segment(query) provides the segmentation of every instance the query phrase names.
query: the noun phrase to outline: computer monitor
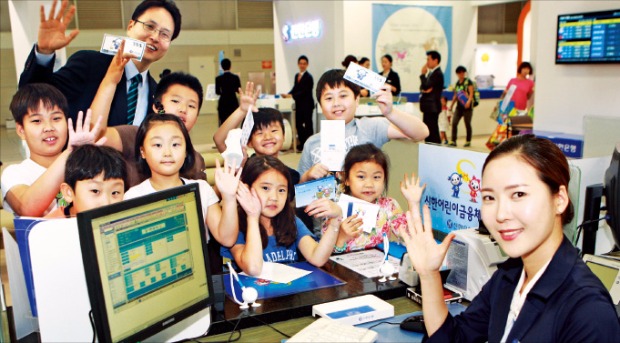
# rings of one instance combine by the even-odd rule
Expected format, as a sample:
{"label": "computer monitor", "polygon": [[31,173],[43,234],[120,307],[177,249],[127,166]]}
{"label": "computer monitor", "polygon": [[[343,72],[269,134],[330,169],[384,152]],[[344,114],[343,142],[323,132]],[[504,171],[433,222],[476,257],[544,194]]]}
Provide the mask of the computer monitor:
{"label": "computer monitor", "polygon": [[604,182],[604,191],[607,213],[606,221],[611,229],[614,239],[615,239],[616,249],[620,249],[620,142],[615,146],[610,165],[605,173]]}
{"label": "computer monitor", "polygon": [[198,184],[189,184],[88,211],[79,213],[77,217],[87,286],[97,335],[100,342],[133,342],[143,340],[208,307],[213,303],[213,287],[206,248],[205,228],[198,188]]}

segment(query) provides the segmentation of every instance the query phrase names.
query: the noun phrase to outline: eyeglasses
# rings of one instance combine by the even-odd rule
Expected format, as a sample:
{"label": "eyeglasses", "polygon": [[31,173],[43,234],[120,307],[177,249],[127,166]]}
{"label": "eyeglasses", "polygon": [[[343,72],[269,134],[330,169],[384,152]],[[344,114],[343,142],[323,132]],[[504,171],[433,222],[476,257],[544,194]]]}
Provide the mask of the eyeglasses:
{"label": "eyeglasses", "polygon": [[171,36],[172,36],[171,32],[166,29],[157,28],[154,24],[144,22],[137,20],[133,20],[135,21],[142,24],[144,30],[148,33],[153,33],[158,32],[159,39],[166,42],[170,42],[171,40]]}

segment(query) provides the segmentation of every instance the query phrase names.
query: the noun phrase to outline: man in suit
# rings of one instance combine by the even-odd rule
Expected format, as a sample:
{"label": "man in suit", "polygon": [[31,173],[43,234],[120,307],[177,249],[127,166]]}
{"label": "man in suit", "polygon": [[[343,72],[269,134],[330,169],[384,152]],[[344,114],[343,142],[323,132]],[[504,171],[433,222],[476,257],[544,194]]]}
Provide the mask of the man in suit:
{"label": "man in suit", "polygon": [[231,66],[231,61],[225,57],[221,62],[221,66],[224,71],[224,73],[216,77],[215,83],[216,89],[216,94],[220,95],[218,103],[218,113],[219,125],[221,126],[224,121],[240,106],[236,95],[241,86],[240,82],[240,78],[236,75],[230,72]]}
{"label": "man in suit", "polygon": [[288,98],[292,96],[295,101],[296,127],[299,143],[297,147],[298,150],[302,150],[307,139],[314,134],[313,127],[313,123],[312,119],[315,105],[312,93],[314,85],[312,75],[307,71],[308,65],[308,59],[304,54],[298,58],[298,63],[299,73],[295,74],[294,85],[289,94],[282,94],[282,96]]}
{"label": "man in suit", "polygon": [[441,98],[444,85],[444,77],[441,69],[439,66],[441,59],[441,55],[436,51],[427,51],[427,62],[422,68],[420,78],[421,82],[420,89],[421,93],[420,102],[420,108],[423,113],[423,121],[427,126],[429,130],[429,135],[424,141],[434,143],[441,144],[438,123],[438,118],[442,108],[441,103]]}
{"label": "man in suit", "polygon": [[[54,0],[49,16],[45,17],[43,6],[37,42],[27,60],[19,81],[19,87],[31,83],[42,82],[52,84],[64,94],[70,106],[68,117],[76,119],[78,111],[86,111],[90,106],[99,86],[105,75],[113,56],[87,50],[78,51],[69,58],[65,66],[53,73],[53,68],[56,50],[66,47],[78,35],[78,30],[72,31],[69,35],[65,35],[66,28],[72,19],[76,9],[73,5],[68,8],[68,0],[63,0],[59,11],[56,15],[57,0]],[[145,0],[137,6],[127,27],[127,37],[146,42],[146,47],[142,60],[132,59],[125,67],[122,79],[118,84],[110,110],[108,126],[127,124],[139,125],[152,107],[155,88],[157,84],[148,71],[151,64],[164,57],[172,41],[179,35],[181,27],[181,15],[173,0]]]}

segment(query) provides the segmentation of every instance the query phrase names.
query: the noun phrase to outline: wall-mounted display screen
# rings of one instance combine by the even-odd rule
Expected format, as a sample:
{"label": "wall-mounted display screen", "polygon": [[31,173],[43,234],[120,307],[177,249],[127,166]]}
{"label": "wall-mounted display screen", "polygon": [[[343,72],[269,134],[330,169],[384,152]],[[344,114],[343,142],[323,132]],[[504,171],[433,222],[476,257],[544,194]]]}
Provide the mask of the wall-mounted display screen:
{"label": "wall-mounted display screen", "polygon": [[620,63],[620,9],[604,11],[559,15],[557,25],[556,64],[597,63]]}

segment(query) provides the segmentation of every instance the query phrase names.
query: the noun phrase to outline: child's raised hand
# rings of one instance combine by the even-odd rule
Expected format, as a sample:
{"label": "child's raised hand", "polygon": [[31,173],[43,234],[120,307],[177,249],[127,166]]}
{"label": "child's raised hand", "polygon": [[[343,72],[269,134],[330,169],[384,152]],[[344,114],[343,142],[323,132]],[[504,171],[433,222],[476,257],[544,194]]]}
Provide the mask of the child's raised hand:
{"label": "child's raised hand", "polygon": [[69,137],[68,142],[68,149],[72,150],[74,148],[82,145],[89,144],[103,145],[107,139],[103,137],[96,141],[97,133],[99,132],[101,123],[103,118],[98,116],[96,124],[91,128],[91,120],[92,112],[89,108],[86,113],[86,117],[83,120],[83,112],[79,110],[76,122],[76,128],[74,131],[71,117],[68,120],[68,133]]}
{"label": "child's raised hand", "polygon": [[407,225],[407,230],[403,229],[399,231],[401,237],[405,243],[410,259],[415,270],[422,276],[431,273],[439,271],[451,242],[454,237],[453,233],[447,235],[441,244],[437,244],[433,236],[430,210],[426,204],[423,208],[424,220],[423,224],[419,211],[406,211]]}
{"label": "child's raised hand", "polygon": [[125,40],[123,38],[117,52],[113,58],[108,69],[104,78],[110,82],[117,85],[120,81],[124,72],[124,69],[127,63],[133,58],[138,57],[134,55],[129,53],[124,53]]}
{"label": "child's raised hand", "polygon": [[255,106],[256,101],[261,91],[261,87],[262,86],[258,85],[255,90],[253,82],[247,81],[245,91],[240,87],[238,91],[240,98],[239,107],[242,112],[246,113],[251,107],[253,112],[257,112],[259,110]]}
{"label": "child's raised hand", "polygon": [[79,32],[79,29],[74,29],[68,36],[65,34],[67,27],[72,20],[76,10],[75,6],[73,4],[67,11],[68,0],[63,0],[60,8],[57,14],[56,13],[57,0],[54,0],[48,17],[46,18],[44,7],[44,5],[41,5],[40,12],[40,24],[38,33],[37,50],[41,53],[46,54],[50,54],[57,50],[65,47],[76,37]]}
{"label": "child's raised hand", "polygon": [[216,163],[215,182],[217,187],[221,194],[223,199],[231,200],[235,198],[239,184],[239,179],[243,168],[239,168],[237,172],[235,172],[234,164],[229,163],[229,161],[225,159],[223,168],[220,164],[219,159],[216,159]]}
{"label": "child's raised hand", "polygon": [[393,102],[393,97],[391,91],[391,85],[385,83],[381,88],[379,92],[375,93],[372,98],[376,99],[378,105],[382,114],[386,116],[392,112]]}
{"label": "child's raised hand", "polygon": [[314,165],[306,172],[310,180],[318,179],[324,177],[328,175],[330,171],[329,170],[324,164],[318,163]]}
{"label": "child's raised hand", "polygon": [[341,234],[345,235],[347,241],[356,238],[361,234],[362,230],[363,220],[355,214],[351,216],[344,219],[341,225]]}
{"label": "child's raised hand", "polygon": [[[403,195],[409,203],[415,203],[419,204],[421,200],[423,192],[427,184],[420,185],[420,181],[419,177],[416,178],[415,174],[412,172],[410,180],[407,176],[407,174],[404,175],[404,180],[400,184],[400,188]],[[409,210],[420,211],[416,208],[414,209],[410,208]]]}
{"label": "child's raised hand", "polygon": [[250,190],[248,186],[244,183],[240,182],[237,190],[236,197],[239,204],[244,210],[248,218],[259,218],[261,211],[261,203],[259,197],[254,189]]}
{"label": "child's raised hand", "polygon": [[305,211],[309,216],[313,216],[317,218],[342,218],[342,211],[340,207],[336,203],[331,200],[327,198],[321,198],[313,201],[308,205],[306,206]]}

